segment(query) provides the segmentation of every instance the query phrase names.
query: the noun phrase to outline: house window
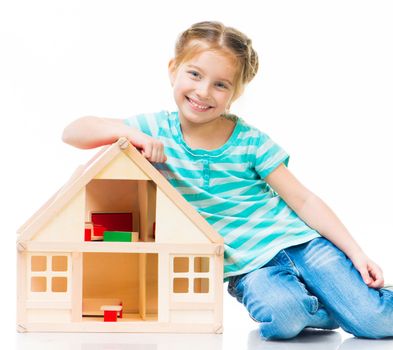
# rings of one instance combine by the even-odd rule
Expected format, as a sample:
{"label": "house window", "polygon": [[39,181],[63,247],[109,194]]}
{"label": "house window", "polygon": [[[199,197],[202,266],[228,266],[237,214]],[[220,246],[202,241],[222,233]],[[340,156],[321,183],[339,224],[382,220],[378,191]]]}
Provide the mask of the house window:
{"label": "house window", "polygon": [[210,289],[211,279],[210,257],[198,256],[175,256],[172,260],[172,277],[172,292],[176,294],[204,294],[209,293]]}
{"label": "house window", "polygon": [[30,256],[29,263],[30,278],[29,279],[29,287],[30,295],[49,294],[56,295],[60,293],[67,293],[69,290],[70,270],[69,261],[70,257],[68,255],[60,254],[34,254]]}

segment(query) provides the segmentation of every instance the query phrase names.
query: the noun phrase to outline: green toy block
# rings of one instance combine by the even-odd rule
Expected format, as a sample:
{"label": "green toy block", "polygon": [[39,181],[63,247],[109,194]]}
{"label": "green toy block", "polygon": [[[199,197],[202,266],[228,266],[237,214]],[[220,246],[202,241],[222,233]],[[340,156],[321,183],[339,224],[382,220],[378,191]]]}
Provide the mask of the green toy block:
{"label": "green toy block", "polygon": [[132,242],[132,232],[124,231],[104,231],[104,241],[111,242]]}

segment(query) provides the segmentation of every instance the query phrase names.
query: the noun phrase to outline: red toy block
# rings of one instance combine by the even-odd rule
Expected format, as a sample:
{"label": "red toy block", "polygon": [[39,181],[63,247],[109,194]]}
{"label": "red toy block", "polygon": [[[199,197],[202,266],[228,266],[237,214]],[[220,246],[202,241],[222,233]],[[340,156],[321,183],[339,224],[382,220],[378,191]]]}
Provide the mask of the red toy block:
{"label": "red toy block", "polygon": [[102,225],[95,224],[93,225],[94,229],[94,236],[97,237],[103,237],[104,230],[105,232],[107,229],[106,227]]}
{"label": "red toy block", "polygon": [[116,322],[118,314],[119,314],[119,317],[122,318],[122,309],[123,309],[122,305],[104,305],[100,307],[102,308],[100,309],[104,311],[104,322]]}
{"label": "red toy block", "polygon": [[84,240],[87,241],[91,241],[91,229],[89,228],[85,228],[85,233]]}
{"label": "red toy block", "polygon": [[91,219],[94,225],[101,225],[105,227],[109,231],[132,231],[132,213],[91,213]]}
{"label": "red toy block", "polygon": [[104,322],[116,322],[117,320],[117,311],[107,310],[105,310],[104,313]]}
{"label": "red toy block", "polygon": [[103,234],[105,230],[106,232],[106,227],[103,226],[98,224],[94,224],[90,222],[86,222],[85,225],[85,238],[84,236],[85,241],[92,241],[103,240]]}

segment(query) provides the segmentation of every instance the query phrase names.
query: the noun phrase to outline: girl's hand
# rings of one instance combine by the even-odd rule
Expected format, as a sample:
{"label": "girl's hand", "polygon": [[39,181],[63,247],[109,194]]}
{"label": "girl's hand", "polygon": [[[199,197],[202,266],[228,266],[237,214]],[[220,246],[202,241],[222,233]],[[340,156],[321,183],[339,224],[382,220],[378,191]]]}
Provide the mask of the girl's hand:
{"label": "girl's hand", "polygon": [[363,253],[359,253],[361,254],[351,256],[351,260],[356,268],[360,273],[364,282],[371,288],[381,288],[384,286],[384,282],[383,273],[380,267]]}
{"label": "girl's hand", "polygon": [[158,140],[153,138],[148,135],[141,132],[139,130],[133,129],[131,133],[127,136],[132,145],[141,150],[141,154],[148,160],[151,162],[161,163],[166,161],[168,159],[164,153],[164,146],[162,142]]}

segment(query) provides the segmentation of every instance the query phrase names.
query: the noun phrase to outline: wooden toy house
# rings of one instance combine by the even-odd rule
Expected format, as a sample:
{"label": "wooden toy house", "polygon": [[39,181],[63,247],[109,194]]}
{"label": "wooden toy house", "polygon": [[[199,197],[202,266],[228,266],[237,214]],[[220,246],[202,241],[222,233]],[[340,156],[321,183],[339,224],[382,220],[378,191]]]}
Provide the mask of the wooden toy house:
{"label": "wooden toy house", "polygon": [[86,165],[79,167],[69,181],[20,228],[17,241],[18,271],[17,323],[19,331],[120,332],[222,332],[223,239],[133,146],[124,138],[111,145],[102,148]]}

